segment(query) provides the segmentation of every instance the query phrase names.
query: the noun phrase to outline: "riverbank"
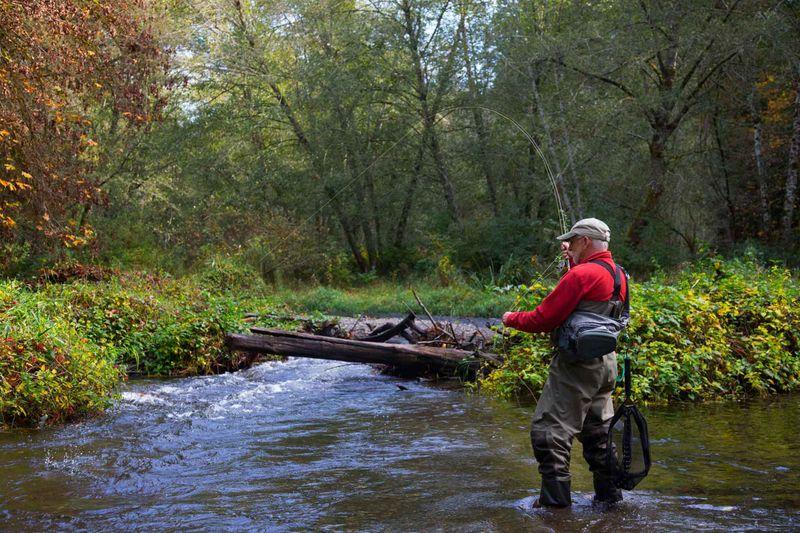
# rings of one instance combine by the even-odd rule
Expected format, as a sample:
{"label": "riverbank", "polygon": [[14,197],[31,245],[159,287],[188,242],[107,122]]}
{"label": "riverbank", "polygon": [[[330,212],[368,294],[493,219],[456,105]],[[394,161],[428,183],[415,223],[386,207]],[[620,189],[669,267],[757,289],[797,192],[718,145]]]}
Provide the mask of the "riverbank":
{"label": "riverbank", "polygon": [[459,317],[499,317],[516,303],[518,287],[513,286],[501,287],[454,284],[447,286],[435,286],[425,282],[410,284],[396,284],[384,282],[380,282],[366,286],[350,288],[337,288],[322,286],[293,289],[281,289],[266,297],[272,305],[284,305],[299,312],[318,312],[330,315],[343,316],[402,314],[410,308],[419,310],[412,292],[412,287],[431,313],[438,316]]}
{"label": "riverbank", "polygon": [[[187,278],[178,279],[153,274],[108,272],[100,279],[75,279],[63,283],[41,280],[27,284],[16,281],[0,281],[0,403],[0,426],[33,426],[66,421],[100,412],[109,406],[118,383],[130,375],[159,377],[210,374],[246,368],[254,362],[254,358],[228,351],[223,344],[226,332],[246,330],[253,322],[245,320],[244,314],[255,309],[268,314],[273,309],[219,291],[213,279]],[[291,328],[292,322],[266,318],[257,323],[265,326]]]}
{"label": "riverbank", "polygon": [[[322,312],[402,312],[415,305],[410,289],[383,284],[348,290],[320,287],[298,292],[273,291],[248,273],[230,271],[224,265],[182,278],[140,273],[94,272],[92,281],[51,276],[36,283],[0,281],[0,425],[27,426],[61,422],[97,413],[108,406],[118,383],[129,375],[182,376],[218,373],[250,366],[255,360],[226,350],[223,341],[225,332],[242,332],[255,325],[293,329],[299,324],[283,318],[303,309],[322,319]],[[632,282],[634,311],[631,325],[622,340],[623,352],[634,362],[634,391],[640,401],[704,400],[762,395],[797,390],[800,386],[800,340],[800,284],[789,270],[743,261],[707,261],[674,274],[660,274],[642,283]],[[550,352],[547,336],[505,331],[492,348],[505,359],[502,365],[488,370],[471,388],[493,397],[516,398],[538,395],[545,381]],[[418,293],[432,313],[496,316],[508,308],[533,308],[552,287],[554,281],[507,288],[418,285]],[[259,314],[256,319],[245,319],[247,312]]]}

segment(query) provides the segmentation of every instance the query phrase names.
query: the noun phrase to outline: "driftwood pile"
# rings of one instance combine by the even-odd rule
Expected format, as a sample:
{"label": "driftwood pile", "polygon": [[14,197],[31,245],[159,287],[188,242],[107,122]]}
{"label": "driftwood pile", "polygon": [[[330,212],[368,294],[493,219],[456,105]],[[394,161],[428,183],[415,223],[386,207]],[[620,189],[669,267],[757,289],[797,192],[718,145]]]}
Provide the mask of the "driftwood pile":
{"label": "driftwood pile", "polygon": [[409,312],[407,316],[397,322],[390,321],[376,326],[366,322],[369,331],[366,335],[356,333],[356,327],[364,317],[360,317],[349,329],[345,329],[337,320],[326,321],[320,324],[316,324],[310,321],[304,322],[302,328],[304,332],[327,336],[371,342],[404,342],[408,344],[443,348],[454,348],[464,350],[482,350],[490,343],[479,327],[473,328],[472,332],[464,331],[464,327],[454,327],[453,322],[443,322],[437,321],[430,317],[430,325],[420,324],[416,321],[417,317],[413,312]]}
{"label": "driftwood pile", "polygon": [[498,357],[483,350],[488,343],[478,327],[466,338],[457,334],[452,323],[439,323],[427,312],[431,325],[427,327],[420,327],[416,322],[416,315],[412,312],[398,322],[388,322],[372,329],[365,335],[355,336],[354,331],[358,321],[347,331],[335,320],[319,323],[309,320],[301,320],[303,332],[296,332],[258,327],[250,328],[253,335],[231,334],[227,335],[227,344],[232,350],[288,356],[324,359],[380,365],[383,369],[395,374],[407,376],[456,376],[469,379],[481,368],[498,362]]}

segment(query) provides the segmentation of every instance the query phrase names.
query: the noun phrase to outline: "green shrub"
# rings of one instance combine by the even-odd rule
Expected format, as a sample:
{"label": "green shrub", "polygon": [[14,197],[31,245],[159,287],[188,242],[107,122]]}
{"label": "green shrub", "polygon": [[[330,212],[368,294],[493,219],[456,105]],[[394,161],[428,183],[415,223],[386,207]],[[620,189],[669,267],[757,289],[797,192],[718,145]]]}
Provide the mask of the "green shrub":
{"label": "green shrub", "polygon": [[118,362],[125,365],[130,372],[149,375],[181,375],[209,373],[236,367],[238,358],[224,347],[224,336],[226,332],[242,330],[245,309],[232,297],[213,294],[188,279],[153,278],[141,275],[128,274],[116,280],[100,284],[73,284],[65,286],[56,297],[65,302],[72,320],[87,337],[101,346],[113,346],[117,352]]}
{"label": "green shrub", "polygon": [[0,282],[0,390],[0,426],[30,426],[48,422],[60,422],[101,411],[109,404],[110,395],[118,381],[124,377],[124,373],[114,364],[116,353],[114,349],[101,347],[76,332],[73,325],[58,315],[56,307],[41,301],[34,294],[14,282]]}
{"label": "green shrub", "polygon": [[[774,393],[795,390],[800,386],[800,358],[798,338],[800,330],[800,285],[785,268],[764,267],[753,261],[724,261],[707,260],[671,278],[663,274],[643,283],[632,283],[632,321],[621,339],[620,356],[630,356],[633,364],[633,390],[638,399],[649,401],[692,400]],[[488,393],[510,398],[521,394],[538,395],[543,385],[551,350],[547,336],[511,332],[502,338],[496,349],[505,355],[505,363],[481,379],[478,386]],[[540,302],[547,290],[537,285],[518,295],[520,308],[531,309]]]}
{"label": "green shrub", "polygon": [[235,293],[242,294],[263,294],[266,290],[266,286],[259,272],[247,264],[241,258],[217,255],[206,261],[202,267],[193,277],[197,285],[217,294]]}
{"label": "green shrub", "polygon": [[[83,281],[27,287],[18,282],[0,282],[0,426],[32,426],[45,421],[58,422],[100,411],[108,405],[115,386],[128,372],[156,376],[207,374],[241,368],[254,360],[249,355],[229,352],[224,344],[225,333],[246,330],[245,311],[272,312],[262,304],[252,308],[233,296],[216,294],[204,289],[192,278],[175,279],[143,274],[127,273],[105,281],[93,283]],[[284,325],[273,321],[271,327]]]}

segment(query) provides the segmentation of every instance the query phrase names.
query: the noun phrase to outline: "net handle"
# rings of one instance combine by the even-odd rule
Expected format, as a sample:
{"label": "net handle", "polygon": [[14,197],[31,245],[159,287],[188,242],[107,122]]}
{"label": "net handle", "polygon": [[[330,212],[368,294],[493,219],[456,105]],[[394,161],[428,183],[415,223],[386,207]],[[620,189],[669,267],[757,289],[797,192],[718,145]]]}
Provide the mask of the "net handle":
{"label": "net handle", "polygon": [[625,400],[626,402],[630,401],[631,391],[631,386],[630,363],[630,358],[626,355],[624,359],[624,369],[625,391]]}

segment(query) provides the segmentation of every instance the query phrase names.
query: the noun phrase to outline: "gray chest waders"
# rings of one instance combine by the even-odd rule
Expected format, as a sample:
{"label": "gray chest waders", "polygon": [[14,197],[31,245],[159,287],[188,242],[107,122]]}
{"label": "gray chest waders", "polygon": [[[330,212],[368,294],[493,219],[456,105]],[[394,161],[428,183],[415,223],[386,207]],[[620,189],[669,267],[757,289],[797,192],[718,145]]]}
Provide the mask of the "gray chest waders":
{"label": "gray chest waders", "polygon": [[606,458],[608,469],[612,474],[614,484],[618,489],[631,490],[648,474],[651,465],[650,446],[647,423],[644,417],[631,400],[631,385],[630,360],[626,355],[624,363],[625,400],[619,407],[612,418],[607,436]]}

